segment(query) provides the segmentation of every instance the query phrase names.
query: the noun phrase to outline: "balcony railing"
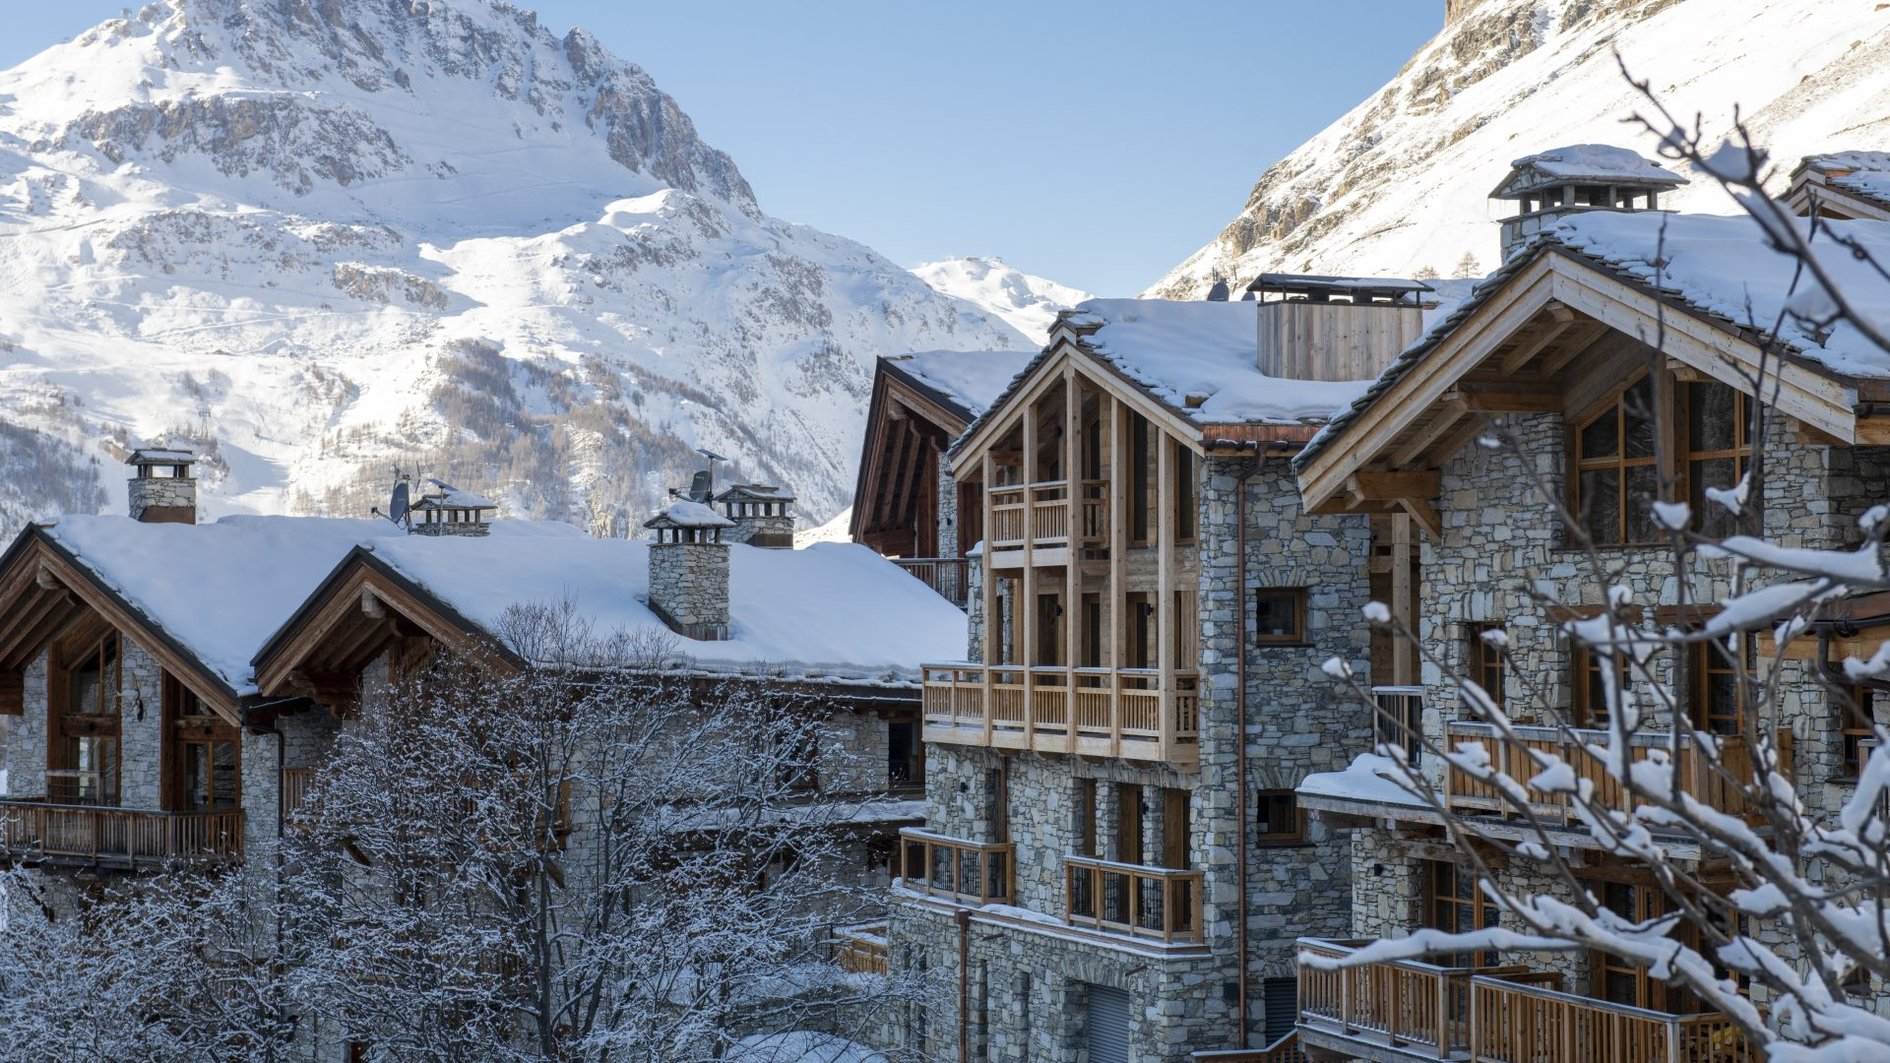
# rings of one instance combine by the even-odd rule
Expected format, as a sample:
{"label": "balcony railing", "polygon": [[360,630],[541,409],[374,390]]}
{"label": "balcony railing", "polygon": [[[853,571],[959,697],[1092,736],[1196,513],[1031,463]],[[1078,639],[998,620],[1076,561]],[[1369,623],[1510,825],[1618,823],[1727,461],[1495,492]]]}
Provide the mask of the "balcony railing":
{"label": "balcony railing", "polygon": [[1173,671],[1165,685],[1157,669],[1065,668],[959,664],[925,665],[924,716],[926,741],[1189,764],[1198,761],[1200,723],[1198,672]]}
{"label": "balcony railing", "polygon": [[1415,766],[1421,762],[1423,728],[1422,719],[1422,686],[1374,686],[1372,690],[1375,699],[1373,751],[1390,747],[1403,750],[1408,764]]}
{"label": "balcony railing", "polygon": [[1079,856],[1065,857],[1065,921],[1071,924],[1158,939],[1165,943],[1202,941],[1202,872],[1141,866]]}
{"label": "balcony railing", "polygon": [[851,973],[863,973],[883,975],[889,974],[887,925],[884,921],[834,929],[833,959],[841,969]]}
{"label": "balcony railing", "polygon": [[893,562],[920,580],[961,609],[967,607],[969,588],[968,584],[969,564],[966,558],[894,558]]}
{"label": "balcony railing", "polygon": [[295,817],[307,800],[314,781],[315,769],[309,768],[282,768],[281,773],[280,800],[282,811],[285,817]]}
{"label": "balcony railing", "polygon": [[242,856],[243,813],[240,809],[190,812],[143,811],[109,807],[64,805],[49,802],[0,800],[0,850],[15,858],[121,866],[153,865],[175,860],[235,862]]}
{"label": "balcony railing", "polygon": [[940,896],[971,905],[1011,903],[1014,898],[1014,847],[1008,843],[985,843],[966,841],[911,828],[901,830],[901,884],[907,888],[931,896]]}
{"label": "balcony railing", "polygon": [[[1591,752],[1587,746],[1605,747],[1611,740],[1606,730],[1580,730],[1570,733],[1554,727],[1515,727],[1519,742],[1499,741],[1492,726],[1472,721],[1451,721],[1445,726],[1448,747],[1482,739],[1496,769],[1525,785],[1532,811],[1540,817],[1565,820],[1575,818],[1567,793],[1542,793],[1526,783],[1540,772],[1530,752],[1554,754],[1570,766],[1578,780],[1589,780],[1597,801],[1611,809],[1629,812],[1633,803],[1621,782],[1607,771],[1600,752]],[[1712,759],[1686,735],[1680,735],[1675,785],[1720,811],[1749,817],[1757,814],[1747,801],[1744,790],[1754,775],[1752,749],[1741,735],[1715,736],[1721,771],[1713,769]],[[1446,771],[1446,793],[1452,810],[1514,812],[1494,787],[1452,765]],[[1674,736],[1663,732],[1640,732],[1631,737],[1636,761],[1671,749]],[[1790,732],[1781,730],[1776,736],[1782,762],[1789,766],[1791,757]]]}
{"label": "balcony railing", "polygon": [[[1367,1044],[1415,1058],[1469,1060],[1475,1063],[1535,1063],[1542,1060],[1648,1061],[1652,1063],[1748,1063],[1755,1058],[1731,1021],[1718,1013],[1680,1016],[1560,992],[1561,974],[1519,967],[1446,967],[1413,960],[1320,970],[1302,966],[1299,979],[1301,1042],[1336,1051]],[[1360,943],[1302,939],[1301,952],[1331,958],[1349,957]]]}
{"label": "balcony railing", "polygon": [[1246,1049],[1199,1050],[1191,1053],[1191,1060],[1195,1063],[1307,1063],[1308,1057],[1298,1043],[1298,1035],[1295,1031],[1287,1033],[1264,1048]]}
{"label": "balcony railing", "polygon": [[1055,481],[995,488],[990,491],[991,517],[987,533],[988,546],[992,551],[1019,550],[1028,543],[1033,549],[1054,549],[1072,546],[1072,532],[1077,543],[1106,539],[1108,528],[1109,493],[1107,480],[1082,480],[1076,482],[1077,495],[1073,529],[1071,482]]}

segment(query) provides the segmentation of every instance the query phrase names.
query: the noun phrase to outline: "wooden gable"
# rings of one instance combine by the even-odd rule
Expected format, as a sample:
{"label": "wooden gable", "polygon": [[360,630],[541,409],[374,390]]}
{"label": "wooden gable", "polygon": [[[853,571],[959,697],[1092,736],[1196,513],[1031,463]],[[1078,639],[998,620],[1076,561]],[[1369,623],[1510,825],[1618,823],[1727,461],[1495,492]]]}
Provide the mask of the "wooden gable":
{"label": "wooden gable", "polygon": [[1768,359],[1746,331],[1672,302],[1553,248],[1525,265],[1390,384],[1299,471],[1308,512],[1406,512],[1435,535],[1437,471],[1443,461],[1474,439],[1491,414],[1537,412],[1579,413],[1608,398],[1654,357],[1654,343],[1660,342],[1670,368],[1696,379],[1715,379],[1746,392],[1746,376],[1766,364],[1769,403],[1807,428],[1812,436],[1848,444],[1871,444],[1890,439],[1890,421],[1858,417],[1860,389],[1875,401],[1883,383],[1844,378],[1805,358]]}
{"label": "wooden gable", "polygon": [[16,714],[24,710],[23,672],[42,651],[77,625],[90,622],[103,629],[107,626],[131,637],[170,674],[228,722],[239,722],[237,693],[183,646],[119,596],[37,527],[29,527],[0,560],[0,713]]}
{"label": "wooden gable", "polygon": [[349,706],[358,695],[361,671],[383,653],[405,641],[424,639],[456,653],[492,660],[498,666],[516,669],[524,664],[494,637],[372,557],[372,552],[358,548],[349,554],[290,620],[272,636],[253,662],[259,692],[267,697],[308,697],[333,707]]}
{"label": "wooden gable", "polygon": [[937,542],[938,488],[938,458],[967,426],[967,414],[917,386],[883,358],[877,368],[864,439],[848,536],[884,554],[911,557],[939,556],[943,552]]}

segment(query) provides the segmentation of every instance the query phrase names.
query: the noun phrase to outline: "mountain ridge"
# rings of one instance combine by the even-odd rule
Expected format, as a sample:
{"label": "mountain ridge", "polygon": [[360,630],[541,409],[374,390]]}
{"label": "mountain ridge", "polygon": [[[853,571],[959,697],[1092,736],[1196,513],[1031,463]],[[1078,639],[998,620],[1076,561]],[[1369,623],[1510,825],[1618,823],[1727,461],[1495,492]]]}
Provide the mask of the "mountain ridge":
{"label": "mountain ridge", "polygon": [[161,0],[0,72],[0,390],[5,437],[50,455],[32,482],[0,489],[0,531],[64,509],[110,508],[123,497],[108,463],[134,443],[162,441],[200,449],[205,512],[367,512],[399,464],[499,497],[507,515],[568,519],[608,535],[633,530],[707,448],[732,456],[728,474],[782,482],[815,524],[847,504],[874,358],[908,350],[1014,348],[1023,338],[997,317],[940,293],[859,243],[766,216],[732,158],[702,142],[685,112],[644,73],[579,29],[556,37],[526,10],[495,0]]}

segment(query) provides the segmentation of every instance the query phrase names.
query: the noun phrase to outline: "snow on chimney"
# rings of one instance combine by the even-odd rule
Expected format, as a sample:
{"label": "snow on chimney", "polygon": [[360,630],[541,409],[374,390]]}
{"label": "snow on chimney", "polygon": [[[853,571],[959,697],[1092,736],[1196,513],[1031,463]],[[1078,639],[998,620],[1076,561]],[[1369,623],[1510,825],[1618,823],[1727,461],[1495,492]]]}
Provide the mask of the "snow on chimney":
{"label": "snow on chimney", "polygon": [[196,484],[192,471],[195,457],[191,450],[146,448],[133,451],[126,463],[137,471],[128,481],[129,516],[141,522],[195,524],[197,515]]}
{"label": "snow on chimney", "polygon": [[735,523],[715,512],[709,505],[687,499],[678,499],[643,525],[657,532],[657,541],[649,547],[649,606],[674,632],[687,638],[706,641],[727,639],[730,619],[729,571],[729,544],[721,540],[724,529],[735,528]]}

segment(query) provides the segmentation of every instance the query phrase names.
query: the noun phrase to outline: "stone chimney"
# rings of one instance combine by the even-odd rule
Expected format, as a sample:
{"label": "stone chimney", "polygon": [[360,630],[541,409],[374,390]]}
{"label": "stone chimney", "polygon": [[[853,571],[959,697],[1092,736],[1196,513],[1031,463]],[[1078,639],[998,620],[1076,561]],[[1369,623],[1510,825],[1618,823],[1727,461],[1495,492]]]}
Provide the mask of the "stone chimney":
{"label": "stone chimney", "polygon": [[1352,381],[1376,379],[1405,348],[1422,336],[1423,295],[1433,290],[1419,281],[1394,278],[1358,278],[1267,273],[1247,288],[1258,300],[1258,369],[1268,377],[1299,380]]}
{"label": "stone chimney", "polygon": [[766,548],[792,549],[795,519],[791,509],[795,497],[779,487],[761,484],[736,484],[723,492],[714,500],[724,506],[724,513],[734,526],[727,534],[728,541]]}
{"label": "stone chimney", "polygon": [[136,449],[125,462],[136,471],[128,481],[129,516],[141,522],[195,524],[197,515],[196,484],[192,471],[195,458],[193,452],[187,449]]}
{"label": "stone chimney", "polygon": [[729,571],[729,544],[721,540],[724,530],[736,525],[705,504],[680,498],[643,525],[657,532],[657,540],[649,548],[649,606],[674,632],[687,638],[706,641],[727,639],[730,619]]}

